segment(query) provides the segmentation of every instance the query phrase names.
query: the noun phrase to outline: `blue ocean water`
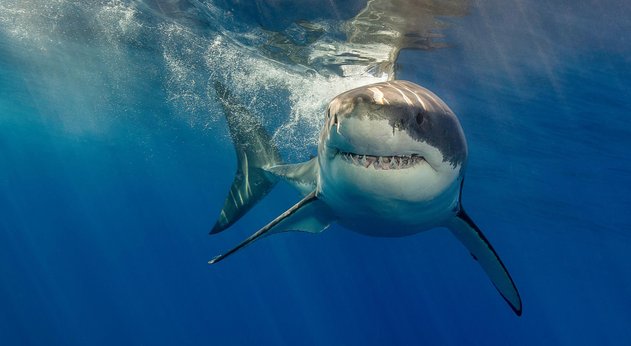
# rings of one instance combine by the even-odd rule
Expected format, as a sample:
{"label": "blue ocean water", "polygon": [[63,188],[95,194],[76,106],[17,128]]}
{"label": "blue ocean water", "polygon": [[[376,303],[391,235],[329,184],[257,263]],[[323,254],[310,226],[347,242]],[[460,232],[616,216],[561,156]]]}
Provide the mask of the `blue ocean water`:
{"label": "blue ocean water", "polygon": [[[299,345],[626,345],[631,343],[631,126],[628,119],[631,114],[631,5],[622,1],[450,1],[440,10],[428,5],[418,7],[418,23],[427,23],[432,39],[400,52],[394,61],[377,33],[352,41],[345,25],[354,25],[366,2],[268,1],[82,1],[0,0],[0,345],[223,345],[278,344]],[[298,201],[299,194],[282,184],[230,230],[208,237],[235,172],[236,157],[212,86],[215,79],[228,84],[265,122],[286,159],[296,162],[313,155],[325,103],[338,92],[383,78],[373,67],[395,62],[398,79],[411,80],[434,91],[458,114],[468,139],[470,158],[462,202],[498,251],[520,290],[524,307],[523,316],[515,317],[475,262],[449,232],[440,229],[404,238],[386,239],[361,236],[335,225],[321,234],[283,234],[264,239],[212,267],[206,261],[234,245]]]}

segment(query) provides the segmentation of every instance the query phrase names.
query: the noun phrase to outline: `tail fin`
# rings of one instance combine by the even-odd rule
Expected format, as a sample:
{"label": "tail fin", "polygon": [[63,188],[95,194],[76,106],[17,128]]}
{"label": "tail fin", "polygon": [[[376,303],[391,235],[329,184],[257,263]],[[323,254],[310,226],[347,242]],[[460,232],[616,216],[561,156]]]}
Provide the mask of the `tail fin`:
{"label": "tail fin", "polygon": [[267,173],[263,168],[280,164],[281,160],[279,152],[272,142],[271,137],[266,131],[261,121],[244,106],[240,104],[225,86],[216,81],[215,89],[224,110],[230,134],[234,144],[237,156],[237,169],[235,177],[219,217],[210,234],[218,233],[226,229],[234,223],[248,211],[272,189],[279,179],[275,175]]}

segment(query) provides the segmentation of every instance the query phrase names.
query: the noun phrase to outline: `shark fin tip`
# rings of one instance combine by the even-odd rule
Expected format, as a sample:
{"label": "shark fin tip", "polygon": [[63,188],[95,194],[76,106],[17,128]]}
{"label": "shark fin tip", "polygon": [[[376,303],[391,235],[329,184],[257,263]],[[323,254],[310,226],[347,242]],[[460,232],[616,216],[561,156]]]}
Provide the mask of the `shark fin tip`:
{"label": "shark fin tip", "polygon": [[226,228],[224,227],[223,227],[218,223],[217,222],[209,232],[210,235],[216,234],[220,232]]}

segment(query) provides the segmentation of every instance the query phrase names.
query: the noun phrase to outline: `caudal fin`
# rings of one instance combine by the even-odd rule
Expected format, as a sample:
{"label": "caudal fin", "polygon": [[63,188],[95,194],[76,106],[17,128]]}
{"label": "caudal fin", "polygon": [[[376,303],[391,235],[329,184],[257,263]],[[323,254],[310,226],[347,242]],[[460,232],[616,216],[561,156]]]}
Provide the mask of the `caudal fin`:
{"label": "caudal fin", "polygon": [[248,211],[272,189],[278,180],[276,176],[265,171],[264,168],[280,164],[281,160],[279,152],[260,120],[246,107],[239,103],[226,87],[217,81],[214,86],[224,111],[231,137],[233,141],[237,156],[237,169],[235,177],[218,219],[210,233],[213,234],[218,233],[226,229],[234,223]]}

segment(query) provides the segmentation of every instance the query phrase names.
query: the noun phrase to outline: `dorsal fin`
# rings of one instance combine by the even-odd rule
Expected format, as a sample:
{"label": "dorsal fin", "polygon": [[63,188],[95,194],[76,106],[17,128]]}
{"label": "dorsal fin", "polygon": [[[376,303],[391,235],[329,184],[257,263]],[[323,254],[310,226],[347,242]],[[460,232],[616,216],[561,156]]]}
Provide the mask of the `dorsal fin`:
{"label": "dorsal fin", "polygon": [[223,107],[229,130],[237,155],[237,170],[231,187],[219,217],[210,233],[214,234],[222,231],[229,227],[248,211],[272,189],[278,180],[276,176],[266,172],[264,168],[280,164],[281,160],[279,152],[260,120],[244,106],[240,104],[224,85],[216,81],[215,88],[220,102]]}

